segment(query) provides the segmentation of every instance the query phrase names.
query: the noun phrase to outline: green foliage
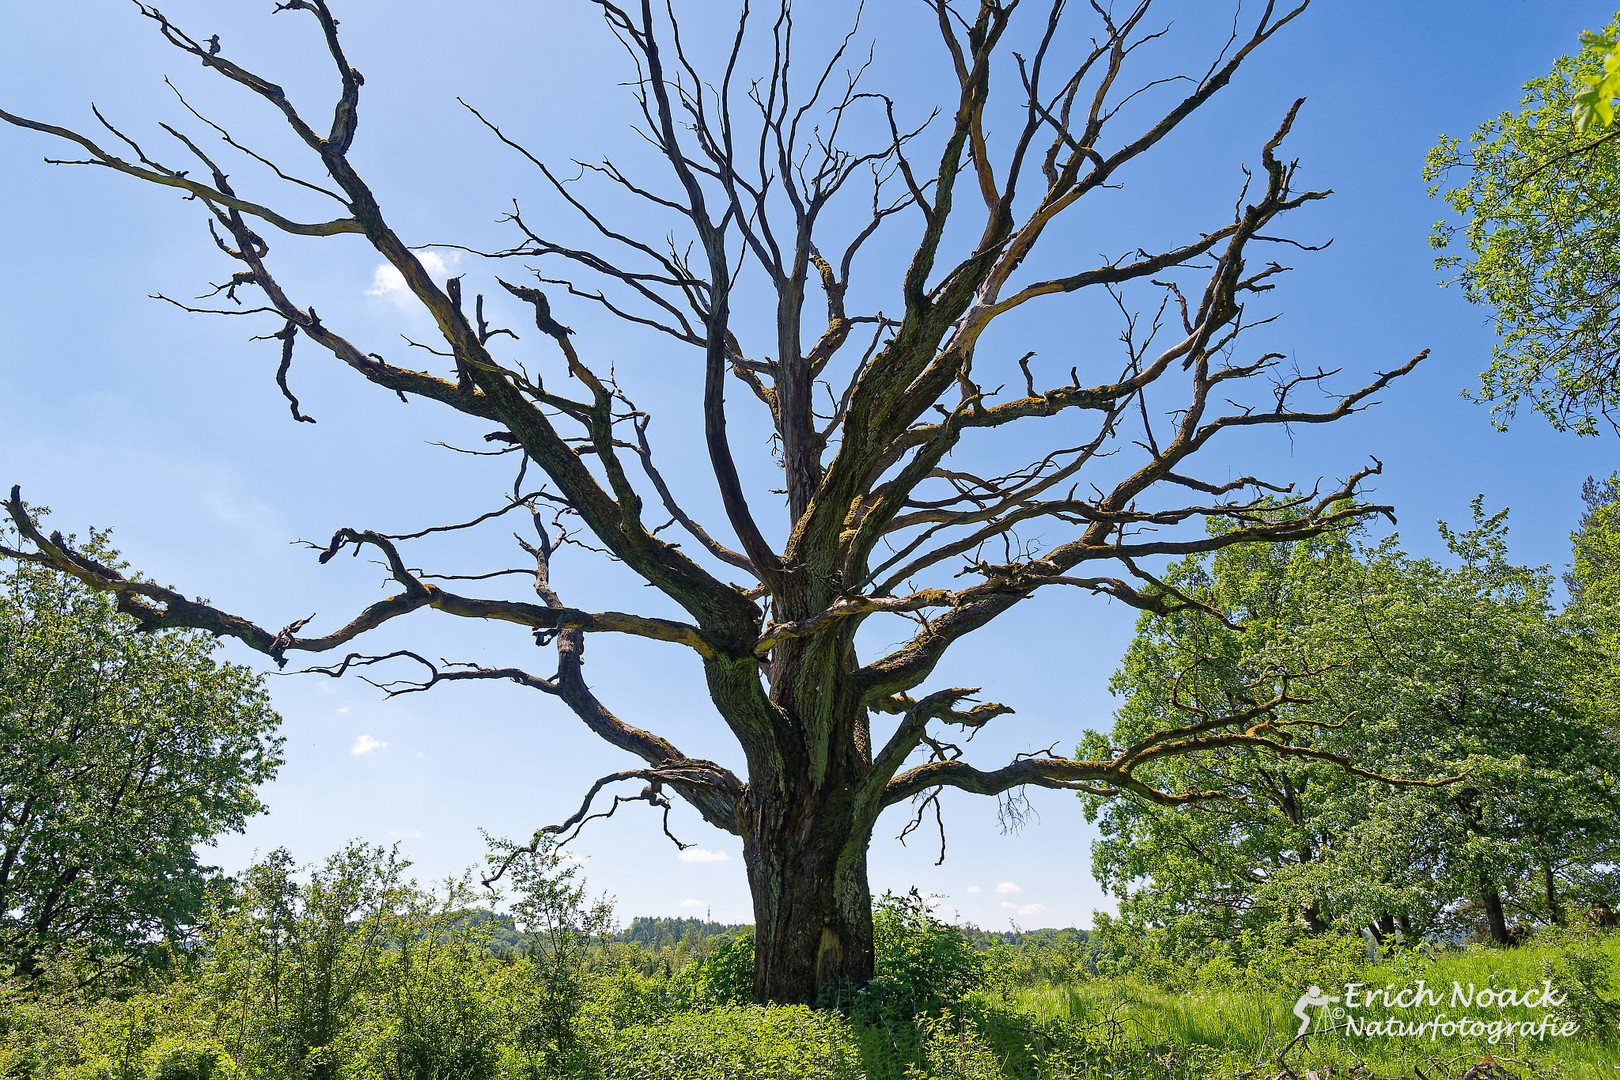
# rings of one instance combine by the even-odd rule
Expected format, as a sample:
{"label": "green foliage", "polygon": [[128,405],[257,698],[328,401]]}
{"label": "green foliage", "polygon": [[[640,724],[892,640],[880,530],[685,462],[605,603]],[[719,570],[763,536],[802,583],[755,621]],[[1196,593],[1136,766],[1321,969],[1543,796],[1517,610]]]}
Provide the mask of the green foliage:
{"label": "green foliage", "polygon": [[[612,961],[613,945],[584,974],[586,1004],[574,1018],[574,1053],[548,1064],[523,1039],[533,1005],[522,989],[536,978],[529,957],[495,957],[478,929],[495,921],[464,919],[467,889],[452,883],[433,897],[403,884],[383,921],[375,963],[343,1014],[346,1030],[312,1061],[342,1080],[590,1080],[693,1078],[864,1080],[1210,1080],[1273,1075],[1273,1058],[1295,1028],[1291,1009],[1305,979],[1328,988],[1353,980],[1372,987],[1394,984],[1538,986],[1545,977],[1571,999],[1563,1011],[1587,1024],[1581,1037],[1516,1047],[1517,1074],[1581,1078],[1611,1075],[1620,1058],[1610,1035],[1620,937],[1583,928],[1540,933],[1519,949],[1403,948],[1377,966],[1360,962],[1353,938],[1279,925],[1243,937],[1213,959],[1161,960],[1182,970],[1165,990],[1124,969],[1063,984],[1043,982],[1014,989],[996,960],[1015,957],[1023,944],[1004,942],[981,958],[980,986],[935,995],[954,998],[937,1015],[881,1016],[871,1012],[720,1004],[681,1009],[667,980]],[[102,998],[21,982],[0,983],[0,1076],[14,1080],[302,1080],[313,1073],[289,1070],[253,1040],[276,1035],[270,1027],[247,1028],[221,995],[222,968],[205,934],[204,949],[142,990]],[[1461,1037],[1409,1040],[1337,1035],[1295,1046],[1287,1061],[1298,1075],[1408,1075],[1451,1076],[1444,1062],[1505,1048]],[[340,893],[348,881],[385,878],[387,855],[370,848],[364,866],[338,858],[299,876],[302,910],[316,887]],[[920,963],[937,931],[893,898],[902,932],[898,970],[950,972],[950,965]],[[1087,944],[1108,946],[1107,962],[1130,933],[1123,924],[1100,918]],[[1175,946],[1173,935],[1148,934],[1149,947]]]}
{"label": "green foliage", "polygon": [[1546,416],[1556,427],[1590,434],[1620,401],[1620,219],[1612,211],[1620,202],[1620,145],[1612,131],[1592,139],[1587,132],[1613,120],[1612,102],[1620,76],[1620,56],[1614,49],[1619,20],[1599,34],[1583,35],[1581,52],[1558,59],[1549,75],[1528,82],[1518,112],[1505,112],[1483,124],[1466,142],[1445,135],[1429,154],[1423,175],[1438,195],[1455,170],[1466,170],[1464,181],[1443,191],[1445,199],[1462,221],[1437,223],[1431,236],[1441,269],[1454,270],[1468,300],[1493,309],[1500,341],[1489,369],[1481,376],[1482,398],[1493,402],[1497,425],[1505,427],[1523,403]]}
{"label": "green foliage", "polygon": [[236,1032],[242,1063],[261,1072],[320,1080],[334,1080],[343,1074],[344,1063],[360,1054],[367,1037],[359,1020],[368,994],[381,982],[384,968],[393,961],[389,951],[397,936],[395,925],[408,896],[400,876],[404,867],[391,852],[353,843],[298,881],[299,869],[284,849],[247,871],[229,909],[220,910],[209,928],[206,985],[222,1015]]}
{"label": "green foliage", "polygon": [[1603,60],[1603,67],[1601,71],[1581,76],[1588,89],[1577,94],[1571,114],[1577,130],[1584,134],[1592,134],[1613,124],[1615,116],[1614,101],[1620,94],[1620,41],[1613,33],[1605,34],[1582,33],[1581,41],[1586,50]]}
{"label": "green foliage", "polygon": [[521,977],[523,966],[494,963],[487,934],[493,922],[465,920],[457,909],[472,897],[467,883],[450,881],[438,898],[408,889],[388,920],[384,961],[366,1002],[370,1016],[359,1057],[368,1063],[378,1080],[417,1080],[424,1077],[487,1080],[498,1074],[500,1044],[511,1010],[502,1006],[501,984]]}
{"label": "green foliage", "polygon": [[959,929],[935,917],[916,890],[907,896],[885,895],[874,904],[875,972],[873,980],[859,991],[858,1008],[873,1015],[905,1020],[918,1015],[936,1016],[981,982],[984,969],[983,958]]}
{"label": "green foliage", "polygon": [[[205,907],[210,873],[193,850],[222,832],[240,831],[246,818],[263,810],[253,787],[270,779],[281,762],[278,723],[257,673],[212,659],[217,643],[205,633],[162,631],[144,633],[107,598],[67,576],[27,563],[0,563],[0,785],[0,967],[14,964],[31,973],[75,942],[90,966],[140,954],[152,960],[162,944],[183,942]],[[119,565],[103,534],[94,534],[82,550],[104,564]]]}
{"label": "green foliage", "polygon": [[[1019,934],[1014,941],[995,940],[983,953],[985,976],[995,980],[994,985],[1003,992],[1043,984],[1061,985],[1079,982],[1091,976],[1095,969],[1097,946],[1086,931],[1070,928]],[[980,948],[973,934],[964,934],[966,938]]]}
{"label": "green foliage", "polygon": [[590,992],[585,973],[591,941],[605,937],[611,929],[611,906],[606,901],[588,902],[576,862],[568,860],[555,848],[555,837],[541,832],[524,848],[505,840],[489,839],[488,862],[501,870],[511,897],[509,905],[515,928],[528,941],[523,964],[512,981],[512,1022],[516,1024],[518,1050],[534,1075],[552,1074],[576,1068],[584,1051],[580,1043],[578,1020]]}
{"label": "green foliage", "polygon": [[223,1050],[209,1042],[199,1042],[183,1035],[160,1037],[143,1054],[144,1069],[141,1080],[231,1080],[238,1071],[233,1060]]}
{"label": "green foliage", "polygon": [[673,985],[678,998],[685,1007],[706,1007],[714,1005],[743,1005],[752,1002],[754,971],[754,938],[750,935],[728,941],[704,958],[689,965],[679,973]]}
{"label": "green foliage", "polygon": [[678,1014],[658,1026],[629,1028],[616,1034],[602,1052],[601,1074],[604,1080],[861,1080],[864,1076],[855,1044],[844,1020],[835,1012],[815,1012],[804,1006],[745,1006],[723,1005],[708,1011]]}
{"label": "green foliage", "polygon": [[1561,1011],[1578,1022],[1582,1036],[1606,1043],[1613,1041],[1620,1018],[1620,1002],[1614,998],[1614,960],[1597,946],[1589,933],[1570,939],[1548,942],[1560,947],[1541,962],[1542,973],[1567,1002]]}
{"label": "green foliage", "polygon": [[610,1029],[615,1029],[656,1024],[675,1010],[675,1000],[669,991],[668,980],[643,973],[626,963],[622,963],[599,973],[590,981],[589,1000],[583,1012],[584,1021]]}
{"label": "green foliage", "polygon": [[922,1066],[909,1066],[906,1073],[907,1080],[1006,1080],[999,1057],[984,1040],[977,1025],[968,1017],[948,1015],[922,1021]]}
{"label": "green foliage", "polygon": [[[1243,984],[1260,992],[1289,996],[1310,985],[1341,986],[1366,964],[1366,944],[1359,935],[1335,932],[1310,934],[1297,924],[1275,923],[1263,928],[1244,931],[1233,945],[1240,966],[1237,973]],[[1206,986],[1227,975],[1216,965],[1200,973]]]}
{"label": "green foliage", "polygon": [[1584,513],[1572,537],[1572,565],[1563,578],[1572,599],[1565,617],[1590,640],[1598,661],[1587,665],[1575,687],[1586,711],[1601,718],[1611,732],[1620,731],[1620,475],[1615,475],[1600,483],[1590,476],[1583,487]]}
{"label": "green foliage", "polygon": [[1573,564],[1564,579],[1573,600],[1611,607],[1620,601],[1620,473],[1600,483],[1590,476],[1583,486],[1582,496],[1584,511],[1577,528],[1571,535]]}
{"label": "green foliage", "polygon": [[[1163,790],[1220,791],[1233,798],[1171,809],[1130,797],[1089,803],[1103,834],[1093,849],[1096,874],[1119,894],[1127,921],[1158,928],[1167,941],[1152,951],[1198,967],[1241,936],[1276,923],[1312,930],[1449,931],[1478,926],[1488,900],[1533,921],[1557,921],[1577,905],[1606,895],[1618,829],[1620,759],[1603,717],[1586,707],[1579,687],[1600,656],[1586,632],[1553,610],[1546,571],[1515,566],[1507,559],[1505,514],[1486,516],[1477,505],[1471,530],[1441,530],[1456,562],[1449,566],[1405,555],[1393,540],[1359,550],[1338,536],[1261,549],[1238,546],[1170,568],[1169,584],[1244,621],[1240,631],[1195,608],[1166,619],[1143,619],[1113,687],[1126,697],[1109,742],[1124,746],[1185,716],[1217,715],[1281,692],[1294,727],[1274,758],[1214,748],[1152,766],[1153,783]],[[1289,752],[1306,749],[1348,760],[1379,775],[1424,780],[1457,777],[1444,785],[1395,787]],[[1166,985],[1150,958],[1139,958],[1145,977]],[[1507,926],[1498,919],[1490,931],[1505,940]],[[1307,673],[1284,683],[1278,672]]]}
{"label": "green foliage", "polygon": [[729,936],[744,928],[736,924],[725,924],[692,918],[664,918],[635,917],[627,928],[615,935],[616,940],[641,944],[655,950],[662,950],[684,942],[697,942],[720,936]]}

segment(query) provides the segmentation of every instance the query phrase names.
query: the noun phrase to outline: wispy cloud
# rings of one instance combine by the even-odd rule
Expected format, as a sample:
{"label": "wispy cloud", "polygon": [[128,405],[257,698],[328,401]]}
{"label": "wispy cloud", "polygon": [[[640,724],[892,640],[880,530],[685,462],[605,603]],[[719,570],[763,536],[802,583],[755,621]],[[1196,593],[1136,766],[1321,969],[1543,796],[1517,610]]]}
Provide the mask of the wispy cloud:
{"label": "wispy cloud", "polygon": [[966,892],[970,894],[976,894],[982,892],[981,886],[975,885],[971,885],[966,888]]}
{"label": "wispy cloud", "polygon": [[1010,895],[1022,893],[1022,889],[1015,883],[1009,881],[998,883],[995,887],[995,892],[1000,895]]}
{"label": "wispy cloud", "polygon": [[351,749],[350,753],[356,756],[365,755],[385,748],[389,745],[386,741],[381,741],[368,734],[362,734],[357,739]]}
{"label": "wispy cloud", "polygon": [[730,855],[723,851],[713,851],[696,847],[688,847],[678,852],[678,857],[681,861],[689,863],[712,863],[730,861]]}
{"label": "wispy cloud", "polygon": [[681,901],[679,905],[682,909],[703,909],[708,907],[707,902],[699,899],[692,898],[688,898]]}
{"label": "wispy cloud", "polygon": [[418,830],[400,831],[402,830],[389,830],[389,836],[394,839],[421,839],[422,833]]}

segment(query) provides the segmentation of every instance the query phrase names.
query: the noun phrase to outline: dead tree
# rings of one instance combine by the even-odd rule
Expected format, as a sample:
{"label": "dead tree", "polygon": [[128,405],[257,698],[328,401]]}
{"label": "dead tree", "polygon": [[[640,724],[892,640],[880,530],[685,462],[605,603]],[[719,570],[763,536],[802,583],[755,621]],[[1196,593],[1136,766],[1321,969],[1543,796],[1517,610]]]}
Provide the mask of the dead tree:
{"label": "dead tree", "polygon": [[[935,112],[862,87],[870,66],[846,61],[853,35],[802,85],[793,76],[792,14],[786,1],[763,22],[743,4],[723,70],[702,74],[684,48],[672,7],[593,0],[635,67],[630,87],[662,178],[644,179],[606,162],[594,177],[665,212],[677,227],[667,246],[620,230],[485,112],[471,115],[534,167],[538,185],[600,234],[592,251],[561,244],[513,205],[514,246],[478,255],[543,267],[490,298],[533,319],[538,336],[495,327],[461,278],[437,285],[351,161],[362,88],[326,0],[281,0],[274,10],[312,19],[342,87],[322,128],[276,84],[142,3],[139,10],[174,48],[274,108],[327,177],[316,184],[278,162],[274,175],[331,197],[336,216],[307,222],[276,211],[272,195],[239,188],[203,136],[270,163],[183,98],[185,125],[162,125],[187,161],[166,165],[97,114],[102,136],[0,112],[1,119],[76,146],[77,161],[182,192],[199,203],[234,274],[216,291],[254,296],[280,351],[277,381],[296,420],[305,418],[287,383],[294,346],[305,340],[387,394],[425,399],[490,424],[489,441],[543,483],[465,527],[514,509],[533,515],[533,601],[471,594],[412,568],[401,548],[416,537],[341,527],[319,557],[371,548],[388,567],[398,592],[317,636],[301,620],[276,631],[96,563],[34,525],[16,488],[7,505],[20,539],[3,554],[60,568],[110,593],[145,627],[192,626],[235,638],[284,665],[291,654],[341,651],[379,625],[418,608],[513,624],[556,653],[555,673],[430,662],[417,652],[353,653],[320,670],[336,675],[389,662],[423,665],[412,690],[456,680],[509,680],[554,697],[639,765],[597,781],[567,830],[593,815],[593,800],[619,782],[644,784],[637,798],[667,809],[669,792],[742,841],[757,923],[755,992],[761,1000],[803,1001],[831,980],[869,978],[874,958],[866,850],[880,813],[903,802],[925,811],[943,788],[1001,797],[1034,787],[1185,803],[1225,797],[1219,790],[1156,791],[1134,773],[1160,757],[1225,746],[1300,758],[1330,758],[1282,705],[1299,700],[1301,672],[1270,671],[1220,716],[1188,709],[1183,725],[1085,759],[1046,752],[980,768],[952,740],[1012,710],[935,677],[948,649],[1041,589],[1073,589],[1164,614],[1196,603],[1153,576],[1154,560],[1236,544],[1296,540],[1390,510],[1357,497],[1373,465],[1312,491],[1248,476],[1220,483],[1200,478],[1194,458],[1230,429],[1333,423],[1359,410],[1422,355],[1339,395],[1323,385],[1335,372],[1284,370],[1279,353],[1246,352],[1246,303],[1287,269],[1251,252],[1283,250],[1278,218],[1326,193],[1294,188],[1295,165],[1278,155],[1300,104],[1294,103],[1234,187],[1235,211],[1185,242],[1038,279],[1019,268],[1078,206],[1194,116],[1305,4],[1239,24],[1202,76],[1129,85],[1132,51],[1161,33],[1144,0],[1123,14],[1093,3],[1092,30],[1071,29],[1061,0],[1024,24],[1017,0],[923,0],[957,89]],[[266,235],[361,236],[399,273],[442,337],[440,370],[410,370],[352,340],[277,282]],[[726,521],[704,526],[675,499],[649,435],[649,416],[560,318],[591,303],[702,358],[702,441]],[[700,759],[612,712],[584,677],[588,634],[630,634],[689,649],[700,659],[714,708],[745,753],[746,777]],[[1048,381],[1028,356],[978,347],[986,331],[1080,291],[1110,290],[1125,321],[1122,352],[1109,360],[1077,347]],[[570,606],[550,581],[561,540],[585,537],[680,607],[680,619]],[[762,525],[767,493],[745,491],[727,434],[728,389],[770,416],[786,515]],[[975,454],[1060,413],[1086,431],[1010,471],[974,467]],[[910,256],[887,293],[858,273],[876,233],[904,235]],[[911,620],[904,644],[884,655],[858,655],[857,631],[876,616]],[[1117,134],[1122,103],[1166,100],[1147,127]],[[736,317],[744,280],[774,300]],[[1133,316],[1126,289],[1152,297],[1150,319]],[[742,323],[774,327],[767,340],[751,340]]]}

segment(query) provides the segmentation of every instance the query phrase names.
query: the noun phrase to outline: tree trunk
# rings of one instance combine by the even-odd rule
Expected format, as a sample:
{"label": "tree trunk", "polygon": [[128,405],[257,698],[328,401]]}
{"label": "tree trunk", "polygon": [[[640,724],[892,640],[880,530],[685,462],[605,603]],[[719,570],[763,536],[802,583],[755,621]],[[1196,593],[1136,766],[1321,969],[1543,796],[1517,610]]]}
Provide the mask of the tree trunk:
{"label": "tree trunk", "polygon": [[751,825],[743,846],[755,915],[755,1001],[797,1004],[811,1004],[830,983],[868,981],[874,970],[872,907],[867,872],[867,830],[853,825],[847,804],[850,785],[824,783],[818,792],[802,797],[750,800]]}
{"label": "tree trunk", "polygon": [[1562,906],[1557,898],[1555,873],[1550,863],[1543,866],[1544,874],[1545,896],[1549,920],[1552,924],[1562,926],[1566,924],[1566,917]]}
{"label": "tree trunk", "polygon": [[1494,944],[1506,946],[1512,943],[1506,923],[1501,896],[1495,885],[1483,876],[1480,881],[1482,903],[1485,912],[1490,939]]}
{"label": "tree trunk", "polygon": [[[879,807],[872,797],[869,716],[848,674],[857,667],[849,628],[786,642],[773,651],[770,699],[778,711],[772,739],[749,748],[749,781],[740,823],[755,918],[755,1001],[812,1004],[834,983],[866,983],[874,972],[872,905],[867,868],[867,850]],[[836,597],[810,587],[830,577],[830,571],[789,579],[794,589],[783,607],[785,618],[802,618],[826,608]]]}

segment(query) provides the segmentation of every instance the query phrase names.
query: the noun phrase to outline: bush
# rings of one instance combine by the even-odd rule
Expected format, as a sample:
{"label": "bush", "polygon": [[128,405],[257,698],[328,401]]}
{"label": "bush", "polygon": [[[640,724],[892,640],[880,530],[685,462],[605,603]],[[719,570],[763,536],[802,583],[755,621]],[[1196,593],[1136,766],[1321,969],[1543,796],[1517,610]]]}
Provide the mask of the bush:
{"label": "bush", "polygon": [[679,1013],[657,1026],[640,1026],[616,1033],[603,1050],[600,1065],[602,1080],[863,1080],[857,1049],[845,1022],[836,1014],[817,1013],[804,1006],[725,1006],[708,1011]]}
{"label": "bush", "polygon": [[1607,996],[1613,987],[1612,959],[1606,952],[1592,944],[1574,942],[1562,948],[1552,957],[1542,963],[1543,974],[1551,983],[1554,990],[1567,998],[1562,1012],[1578,1023],[1583,1036],[1607,1044],[1614,1038],[1620,1017],[1620,1004]]}
{"label": "bush", "polygon": [[1312,935],[1289,924],[1278,922],[1257,931],[1246,930],[1240,934],[1237,944],[1247,976],[1257,989],[1294,996],[1311,985],[1327,987],[1342,985],[1362,969],[1366,962],[1366,947],[1362,938],[1353,934],[1330,931]]}
{"label": "bush", "polygon": [[906,1072],[906,1080],[1007,1080],[1001,1060],[985,1042],[973,1020],[964,1017],[950,1015],[922,1021],[922,1038],[921,1050],[924,1066],[910,1066]]}
{"label": "bush", "polygon": [[665,980],[642,973],[628,960],[615,968],[595,975],[589,983],[589,998],[582,1015],[584,1022],[611,1029],[618,1029],[655,1024],[671,1012],[670,996]]}
{"label": "bush", "polygon": [[702,959],[688,964],[670,981],[672,995],[681,1008],[705,1008],[721,1005],[746,1005],[753,1001],[754,963],[754,940],[751,935],[728,941]]}
{"label": "bush", "polygon": [[855,992],[853,1002],[858,1012],[873,1020],[906,1021],[918,1016],[939,1016],[946,1007],[957,1003],[982,980],[985,970],[984,959],[960,930],[935,918],[915,891],[905,898],[887,894],[874,905],[875,969],[873,981]]}
{"label": "bush", "polygon": [[185,1036],[168,1036],[157,1039],[144,1053],[144,1080],[232,1080],[238,1074],[233,1060],[222,1050],[210,1041],[201,1041]]}

